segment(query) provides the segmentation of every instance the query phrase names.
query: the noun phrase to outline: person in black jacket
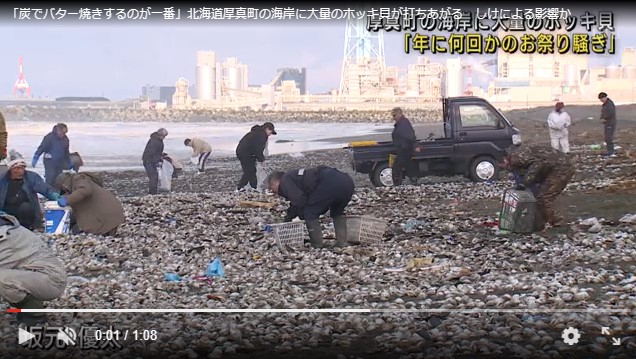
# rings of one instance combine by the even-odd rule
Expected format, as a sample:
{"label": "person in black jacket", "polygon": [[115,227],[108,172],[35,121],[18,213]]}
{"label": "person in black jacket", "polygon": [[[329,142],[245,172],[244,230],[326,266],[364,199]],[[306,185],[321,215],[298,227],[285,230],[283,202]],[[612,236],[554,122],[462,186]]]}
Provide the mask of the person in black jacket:
{"label": "person in black jacket", "polygon": [[278,134],[275,130],[274,125],[270,122],[266,122],[261,126],[257,125],[252,127],[250,132],[248,133],[240,140],[236,149],[236,155],[240,162],[243,174],[237,185],[237,191],[240,191],[249,183],[254,190],[257,187],[256,162],[264,162],[264,152],[269,136]]}
{"label": "person in black jacket", "polygon": [[393,143],[396,148],[396,156],[392,166],[392,177],[394,186],[401,186],[405,173],[408,175],[412,174],[413,169],[412,156],[416,141],[415,132],[409,120],[405,117],[401,108],[395,108],[390,112],[395,122],[394,129],[392,132],[392,139]]}
{"label": "person in black jacket", "polygon": [[297,217],[305,221],[309,234],[312,247],[321,248],[323,244],[323,237],[319,217],[328,211],[333,219],[336,238],[336,247],[347,247],[347,223],[344,210],[353,196],[355,188],[353,179],[347,174],[326,166],[320,166],[315,168],[292,170],[285,172],[275,172],[269,175],[266,181],[268,189],[291,202],[284,220],[288,222]]}
{"label": "person in black jacket", "polygon": [[161,168],[163,161],[164,142],[163,141],[168,134],[167,130],[165,128],[161,128],[151,134],[143,153],[142,158],[144,168],[149,179],[149,194],[153,195],[157,193],[159,176],[158,178],[158,168]]}
{"label": "person in black jacket", "polygon": [[55,125],[50,133],[44,136],[41,143],[34,154],[31,163],[32,167],[36,166],[40,156],[45,155],[43,160],[45,171],[45,180],[48,185],[54,186],[56,177],[66,169],[72,169],[79,170],[75,168],[70,157],[69,148],[70,142],[67,136],[68,128],[66,124],[60,123]]}
{"label": "person in black jacket", "polygon": [[602,102],[602,106],[600,119],[604,126],[604,138],[606,145],[607,153],[603,156],[617,157],[615,153],[614,142],[614,135],[617,123],[615,106],[612,100],[608,96],[605,92],[601,92],[598,96],[599,100]]}

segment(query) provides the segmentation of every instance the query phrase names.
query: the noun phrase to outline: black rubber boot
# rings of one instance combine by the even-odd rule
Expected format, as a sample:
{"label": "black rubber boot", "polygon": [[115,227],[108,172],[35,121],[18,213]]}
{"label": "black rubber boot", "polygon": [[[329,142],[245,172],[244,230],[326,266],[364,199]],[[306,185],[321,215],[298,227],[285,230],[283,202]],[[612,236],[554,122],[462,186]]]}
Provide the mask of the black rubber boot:
{"label": "black rubber boot", "polygon": [[[39,324],[45,323],[47,320],[46,313],[17,313],[17,320],[18,324],[29,326],[33,326]],[[22,309],[45,309],[42,301],[37,300],[28,294],[22,301],[11,306]]]}
{"label": "black rubber boot", "polygon": [[308,230],[310,239],[310,243],[313,248],[322,248],[323,244],[323,237],[322,228],[319,220],[318,219],[314,220],[306,221],[306,226]]}
{"label": "black rubber boot", "polygon": [[333,218],[335,234],[336,238],[336,244],[335,246],[340,248],[349,246],[350,245],[347,240],[347,220],[345,216],[339,216]]}

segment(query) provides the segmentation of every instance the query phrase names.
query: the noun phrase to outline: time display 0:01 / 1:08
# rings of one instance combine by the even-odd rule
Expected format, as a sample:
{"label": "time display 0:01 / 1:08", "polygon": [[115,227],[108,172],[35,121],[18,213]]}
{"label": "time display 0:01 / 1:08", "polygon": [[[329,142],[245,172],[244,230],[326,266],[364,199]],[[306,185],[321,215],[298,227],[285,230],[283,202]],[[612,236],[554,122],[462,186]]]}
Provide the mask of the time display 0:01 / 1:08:
{"label": "time display 0:01 / 1:08", "polygon": [[[95,340],[99,341],[126,340],[128,336],[129,331],[112,330],[96,330],[94,334]],[[134,330],[130,332],[130,333],[135,341],[143,340],[144,341],[155,341],[158,339],[158,335],[157,330]]]}

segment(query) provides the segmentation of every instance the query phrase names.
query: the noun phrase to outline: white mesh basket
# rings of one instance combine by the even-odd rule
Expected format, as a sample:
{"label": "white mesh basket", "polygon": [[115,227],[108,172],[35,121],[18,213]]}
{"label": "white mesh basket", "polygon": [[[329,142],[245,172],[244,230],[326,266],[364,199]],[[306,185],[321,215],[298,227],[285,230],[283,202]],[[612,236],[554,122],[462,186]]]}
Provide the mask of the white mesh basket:
{"label": "white mesh basket", "polygon": [[280,250],[286,251],[289,247],[294,249],[303,247],[305,239],[308,238],[308,234],[304,220],[298,222],[289,222],[276,224],[272,224],[272,234]]}
{"label": "white mesh basket", "polygon": [[388,224],[387,221],[369,216],[347,216],[347,236],[348,242],[355,243],[359,243],[363,245],[377,245],[383,243],[383,237]]}

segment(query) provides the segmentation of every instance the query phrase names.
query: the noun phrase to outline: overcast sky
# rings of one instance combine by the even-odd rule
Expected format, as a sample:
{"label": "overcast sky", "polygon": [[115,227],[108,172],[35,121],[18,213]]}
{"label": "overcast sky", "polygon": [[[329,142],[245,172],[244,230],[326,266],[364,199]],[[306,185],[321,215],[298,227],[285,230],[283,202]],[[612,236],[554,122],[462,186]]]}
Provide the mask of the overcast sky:
{"label": "overcast sky", "polygon": [[[23,56],[25,76],[32,89],[33,96],[105,96],[114,100],[140,96],[141,88],[144,84],[171,85],[181,76],[194,83],[196,50],[215,50],[218,62],[233,55],[249,66],[249,84],[269,83],[278,67],[307,67],[308,89],[312,94],[338,87],[343,57],[344,23],[328,23],[314,24],[291,22],[275,25],[268,23],[247,25],[235,22],[218,25],[196,25],[138,24],[133,26],[111,25],[106,26],[61,24],[57,25],[29,25],[25,23],[1,26],[3,44],[0,62],[0,97],[5,98],[11,95],[12,86],[17,77],[17,56]],[[391,33],[385,36],[386,65],[404,67],[416,61],[417,55],[403,53],[403,34]],[[636,25],[617,26],[619,46],[636,46]],[[602,60],[607,64],[620,62],[620,56]],[[433,55],[433,61],[445,59],[439,55]]]}

